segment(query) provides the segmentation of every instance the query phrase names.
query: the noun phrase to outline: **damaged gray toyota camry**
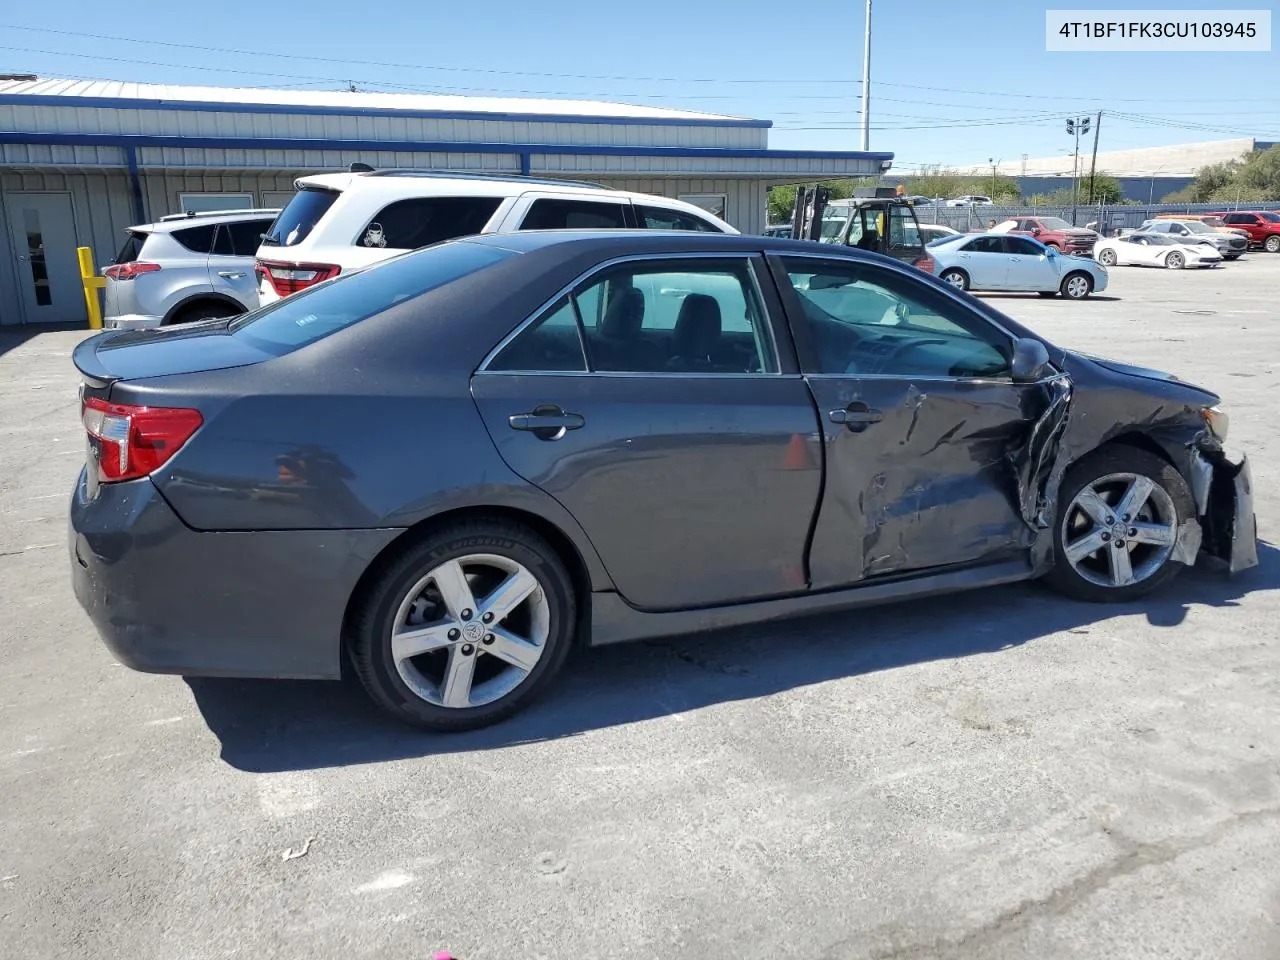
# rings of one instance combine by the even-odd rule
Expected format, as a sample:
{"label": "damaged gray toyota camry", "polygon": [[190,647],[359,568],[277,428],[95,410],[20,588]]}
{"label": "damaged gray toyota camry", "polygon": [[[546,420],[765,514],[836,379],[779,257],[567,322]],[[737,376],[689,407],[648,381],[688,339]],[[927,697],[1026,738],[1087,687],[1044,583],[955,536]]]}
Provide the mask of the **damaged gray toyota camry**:
{"label": "damaged gray toyota camry", "polygon": [[1224,452],[1228,421],[1215,394],[1167,375],[1057,348],[984,302],[894,260],[856,250],[756,237],[646,231],[548,232],[464,238],[413,252],[243,315],[176,328],[97,334],[75,349],[89,457],[70,504],[70,557],[76,594],[114,655],[136,670],[213,676],[337,679],[346,658],[379,705],[407,722],[440,731],[478,727],[515,713],[550,683],[572,648],[695,631],[1042,577],[1062,592],[1087,601],[1133,600],[1166,583],[1203,551],[1234,572],[1258,562],[1248,465]]}

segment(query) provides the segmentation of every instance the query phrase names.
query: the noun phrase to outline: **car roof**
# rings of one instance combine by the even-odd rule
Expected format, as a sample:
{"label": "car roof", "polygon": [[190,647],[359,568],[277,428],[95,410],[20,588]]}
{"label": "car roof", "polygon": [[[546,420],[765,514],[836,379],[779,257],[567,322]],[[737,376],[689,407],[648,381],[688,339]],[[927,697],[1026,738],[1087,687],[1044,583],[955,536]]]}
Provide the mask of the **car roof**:
{"label": "car roof", "polygon": [[126,228],[130,232],[168,233],[194,226],[209,224],[230,223],[247,220],[261,220],[272,219],[279,214],[279,208],[257,208],[249,209],[171,215],[155,222],[137,225]]}
{"label": "car roof", "polygon": [[603,258],[669,252],[694,254],[711,252],[738,253],[749,252],[802,253],[858,259],[879,260],[883,256],[843,245],[757,235],[727,234],[681,230],[636,229],[632,230],[577,230],[551,229],[522,231],[506,234],[483,234],[456,241],[480,244],[519,253],[527,253],[559,247],[593,246],[607,255]]}

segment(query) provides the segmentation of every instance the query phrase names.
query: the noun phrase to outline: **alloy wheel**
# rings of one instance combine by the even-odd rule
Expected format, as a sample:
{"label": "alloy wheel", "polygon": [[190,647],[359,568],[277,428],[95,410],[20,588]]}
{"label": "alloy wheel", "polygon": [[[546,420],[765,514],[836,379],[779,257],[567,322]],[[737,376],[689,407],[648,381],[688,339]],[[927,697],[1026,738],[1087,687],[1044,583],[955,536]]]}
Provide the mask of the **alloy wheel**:
{"label": "alloy wheel", "polygon": [[1066,560],[1080,577],[1098,586],[1119,588],[1142,582],[1155,575],[1169,559],[1175,544],[1178,516],[1171,498],[1164,488],[1145,475],[1132,473],[1114,473],[1102,477],[1083,487],[1070,503],[1062,519],[1061,541]]}
{"label": "alloy wheel", "polygon": [[474,554],[447,561],[432,569],[407,592],[398,609],[391,628],[391,652],[396,671],[412,692],[433,705],[457,709],[484,706],[508,695],[527,679],[545,651],[550,627],[550,605],[536,577],[521,564],[509,558],[488,554]]}
{"label": "alloy wheel", "polygon": [[1100,253],[1098,258],[1100,263],[1108,267],[1116,265],[1117,261],[1116,255],[1113,251],[1105,250]]}
{"label": "alloy wheel", "polygon": [[1166,262],[1166,267],[1173,269],[1181,269],[1184,265],[1184,259],[1181,254],[1175,251],[1167,255]]}

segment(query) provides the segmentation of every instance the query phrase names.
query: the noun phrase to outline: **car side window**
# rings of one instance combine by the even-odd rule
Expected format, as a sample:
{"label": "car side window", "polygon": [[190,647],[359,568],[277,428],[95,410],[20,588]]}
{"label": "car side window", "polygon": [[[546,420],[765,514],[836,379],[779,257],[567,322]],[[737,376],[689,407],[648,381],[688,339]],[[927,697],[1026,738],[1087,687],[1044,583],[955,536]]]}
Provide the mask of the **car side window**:
{"label": "car side window", "polygon": [[186,249],[196,253],[208,254],[212,252],[215,229],[215,224],[205,224],[199,226],[191,227],[173,231],[172,235],[174,239]]}
{"label": "car side window", "polygon": [[479,233],[491,218],[501,202],[499,197],[420,197],[396,201],[381,209],[354,239],[354,245],[378,249],[412,250],[450,239]]}
{"label": "car side window", "polygon": [[974,253],[1004,253],[1005,251],[1001,237],[980,237],[971,241],[963,248],[965,252]]}
{"label": "car side window", "polygon": [[701,374],[776,373],[779,368],[765,313],[747,258],[700,259],[690,261],[668,260],[622,264],[588,278],[571,295],[517,336],[487,367],[491,370],[578,370],[586,368],[574,352],[579,322],[586,347],[586,361],[591,371],[636,373]]}
{"label": "car side window", "polygon": [[582,344],[580,323],[572,299],[567,296],[562,298],[539,318],[523,330],[489,362],[487,369],[494,371],[553,372],[586,372],[587,364]]}
{"label": "car side window", "polygon": [[1010,338],[942,293],[894,271],[862,264],[801,258],[784,258],[787,274],[811,333],[811,356],[802,359],[807,372],[859,376],[1009,378],[1012,352]]}
{"label": "car side window", "polygon": [[233,256],[250,257],[255,255],[262,242],[262,237],[270,228],[272,221],[268,219],[237,222],[224,226],[224,232],[229,234]]}
{"label": "car side window", "polygon": [[1005,244],[1008,253],[1018,255],[1039,257],[1043,252],[1042,248],[1024,237],[1010,236],[1005,238]]}
{"label": "car side window", "polygon": [[648,229],[682,230],[704,232],[722,232],[711,223],[686,212],[660,207],[636,204],[634,208],[642,227]]}
{"label": "car side window", "polygon": [[616,202],[583,201],[559,198],[543,198],[533,201],[520,227],[521,230],[545,229],[621,229],[627,226],[625,204]]}

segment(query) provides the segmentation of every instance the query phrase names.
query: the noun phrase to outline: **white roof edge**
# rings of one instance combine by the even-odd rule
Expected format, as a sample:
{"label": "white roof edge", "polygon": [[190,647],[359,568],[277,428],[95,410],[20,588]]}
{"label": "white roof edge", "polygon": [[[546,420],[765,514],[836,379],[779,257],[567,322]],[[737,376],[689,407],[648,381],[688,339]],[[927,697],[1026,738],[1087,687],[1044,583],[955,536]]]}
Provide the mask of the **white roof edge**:
{"label": "white roof edge", "polygon": [[244,87],[186,86],[106,80],[49,79],[0,81],[0,95],[186,102],[191,103],[309,108],[362,112],[370,110],[580,116],[585,119],[600,118],[684,122],[706,121],[755,125],[761,122],[750,118],[595,100],[496,97],[437,94],[296,90]]}

